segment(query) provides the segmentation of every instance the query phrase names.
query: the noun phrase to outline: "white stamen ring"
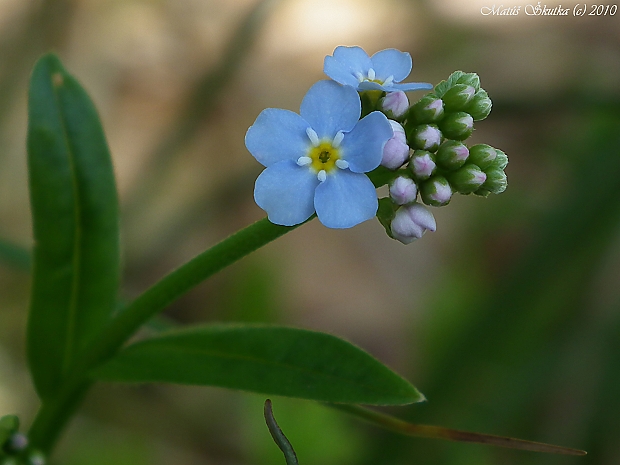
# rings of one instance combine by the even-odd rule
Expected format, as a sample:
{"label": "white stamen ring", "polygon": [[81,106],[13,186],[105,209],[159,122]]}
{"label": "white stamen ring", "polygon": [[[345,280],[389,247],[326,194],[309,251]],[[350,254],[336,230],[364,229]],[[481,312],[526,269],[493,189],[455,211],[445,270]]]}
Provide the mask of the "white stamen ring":
{"label": "white stamen ring", "polygon": [[368,73],[368,79],[372,81],[373,80],[375,79],[376,75],[375,70],[373,68],[369,68]]}
{"label": "white stamen ring", "polygon": [[318,134],[312,128],[308,127],[306,130],[306,134],[307,134],[313,146],[318,146],[320,142],[318,136]]}
{"label": "white stamen ring", "polygon": [[347,161],[340,159],[339,159],[335,161],[336,166],[341,169],[345,169],[349,167],[349,163]]}
{"label": "white stamen ring", "polygon": [[317,177],[320,182],[324,182],[326,179],[326,171],[324,170],[320,170],[317,175]]}
{"label": "white stamen ring", "polygon": [[310,157],[306,156],[302,156],[296,162],[298,166],[305,166],[312,163],[312,159]]}
{"label": "white stamen ring", "polygon": [[332,142],[332,147],[334,148],[338,148],[344,138],[344,134],[342,131],[338,131],[335,136]]}
{"label": "white stamen ring", "polygon": [[391,75],[384,81],[383,85],[386,86],[391,86],[393,85],[394,77],[395,76]]}

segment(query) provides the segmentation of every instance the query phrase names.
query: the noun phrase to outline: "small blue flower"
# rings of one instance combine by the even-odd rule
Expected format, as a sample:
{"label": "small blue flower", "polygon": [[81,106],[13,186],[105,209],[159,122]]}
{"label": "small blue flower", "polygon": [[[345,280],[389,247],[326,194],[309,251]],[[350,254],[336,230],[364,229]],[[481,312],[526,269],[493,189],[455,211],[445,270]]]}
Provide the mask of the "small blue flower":
{"label": "small blue flower", "polygon": [[246,146],[252,155],[266,168],[256,180],[254,198],[259,207],[266,211],[271,222],[287,226],[295,225],[303,222],[316,212],[321,223],[330,228],[349,228],[374,217],[378,207],[378,202],[375,187],[365,173],[375,169],[380,164],[384,145],[394,135],[391,126],[383,113],[375,111],[360,120],[361,106],[359,95],[352,87],[340,85],[332,81],[318,81],[307,93],[302,102],[299,115],[287,110],[270,108],[262,111],[247,132],[245,139]]}
{"label": "small blue flower", "polygon": [[336,82],[353,87],[360,91],[371,90],[378,90],[387,92],[402,91],[429,90],[433,88],[432,84],[426,83],[399,83],[408,76],[412,68],[412,61],[409,53],[399,51],[395,49],[388,49],[377,52],[371,57],[360,47],[351,47],[339,46],[334,51],[333,56],[326,56],[324,62],[324,73]]}

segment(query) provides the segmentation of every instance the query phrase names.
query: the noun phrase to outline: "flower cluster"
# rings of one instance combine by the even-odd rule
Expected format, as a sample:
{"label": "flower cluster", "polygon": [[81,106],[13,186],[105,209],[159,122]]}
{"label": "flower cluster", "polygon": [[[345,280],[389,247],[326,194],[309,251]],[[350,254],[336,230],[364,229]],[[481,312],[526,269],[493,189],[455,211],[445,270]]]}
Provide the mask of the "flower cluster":
{"label": "flower cluster", "polygon": [[[407,244],[436,228],[434,216],[418,199],[429,206],[442,206],[448,203],[453,193],[486,195],[502,192],[506,186],[505,167],[508,159],[504,153],[484,144],[467,147],[463,142],[472,134],[474,121],[486,118],[491,108],[491,101],[480,87],[478,75],[456,72],[411,106],[405,91],[433,89],[432,85],[424,83],[402,83],[412,69],[411,55],[393,49],[383,50],[370,57],[360,47],[338,47],[324,62],[324,73],[333,80],[320,81],[311,87],[302,101],[299,114],[287,110],[270,108],[262,111],[247,132],[245,142],[249,151],[265,168],[256,180],[254,198],[273,223],[290,226],[304,222],[315,213],[324,225],[331,228],[348,228],[377,216],[390,236]],[[389,197],[378,200],[376,187],[389,184]]]}
{"label": "flower cluster", "polygon": [[[433,92],[426,95],[396,118],[401,122],[411,153],[398,167],[390,181],[390,198],[385,200],[378,216],[388,234],[406,244],[418,238],[427,230],[435,231],[435,223],[430,212],[417,202],[418,193],[423,204],[436,207],[447,205],[454,194],[474,194],[485,197],[492,193],[498,194],[506,190],[507,182],[504,170],[509,161],[505,153],[486,144],[479,144],[468,147],[464,142],[473,132],[474,121],[485,119],[491,111],[492,103],[486,92],[481,88],[477,74],[458,71],[436,86]],[[395,167],[390,156],[382,165],[393,170]]]}
{"label": "flower cluster", "polygon": [[41,452],[29,450],[28,445],[28,439],[24,434],[19,432],[19,418],[14,415],[5,415],[0,418],[0,463],[4,464],[11,464],[26,463],[29,465],[45,465],[45,459]]}

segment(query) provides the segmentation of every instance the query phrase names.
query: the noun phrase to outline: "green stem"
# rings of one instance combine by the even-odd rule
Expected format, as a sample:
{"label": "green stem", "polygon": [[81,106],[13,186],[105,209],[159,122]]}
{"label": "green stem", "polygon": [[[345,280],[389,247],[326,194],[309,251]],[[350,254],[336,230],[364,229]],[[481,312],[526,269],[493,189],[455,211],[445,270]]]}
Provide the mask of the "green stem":
{"label": "green stem", "polygon": [[81,402],[92,382],[88,377],[89,370],[113,356],[128,339],[148,320],[181,296],[214,274],[243,257],[301,225],[289,227],[272,224],[265,218],[235,233],[170,273],[142,294],[117,314],[94,342],[90,344],[70,370],[61,389],[55,397],[44,401],[34,421],[29,433],[30,443],[36,448],[47,454],[51,451],[60,433]]}

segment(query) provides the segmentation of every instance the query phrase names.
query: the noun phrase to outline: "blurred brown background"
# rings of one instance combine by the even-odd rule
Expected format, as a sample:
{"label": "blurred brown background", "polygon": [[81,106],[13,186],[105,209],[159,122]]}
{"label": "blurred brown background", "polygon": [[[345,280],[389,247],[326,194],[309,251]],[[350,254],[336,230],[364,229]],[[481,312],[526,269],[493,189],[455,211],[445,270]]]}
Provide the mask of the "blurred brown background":
{"label": "blurred brown background", "polygon": [[[306,91],[322,74],[323,57],[339,45],[360,45],[370,54],[391,47],[411,52],[415,66],[408,80],[438,83],[456,69],[478,73],[495,106],[488,120],[477,123],[472,143],[486,142],[507,152],[509,190],[491,198],[457,197],[445,208],[433,209],[439,230],[406,247],[388,238],[376,220],[345,231],[328,230],[315,220],[238,263],[193,291],[166,312],[168,322],[250,321],[277,322],[332,332],[360,345],[412,381],[430,402],[392,411],[412,421],[544,441],[589,450],[585,458],[556,457],[470,445],[400,437],[367,426],[313,403],[274,398],[275,415],[297,450],[301,465],[498,464],[615,464],[620,462],[620,123],[620,16],[583,16],[565,16],[526,16],[523,2],[518,16],[482,16],[480,8],[494,5],[486,1],[254,0],[0,0],[0,414],[18,413],[27,426],[38,404],[25,367],[24,336],[29,293],[28,256],[31,240],[25,150],[28,72],[39,55],[53,49],[89,92],[99,110],[114,159],[121,202],[124,273],[122,300],[131,299],[174,267],[238,229],[264,216],[252,199],[253,181],[262,168],[244,148],[244,133],[265,106],[297,110]],[[54,464],[284,464],[262,421],[262,397],[208,388],[98,385],[65,435]],[[410,93],[412,102],[423,93]]]}

